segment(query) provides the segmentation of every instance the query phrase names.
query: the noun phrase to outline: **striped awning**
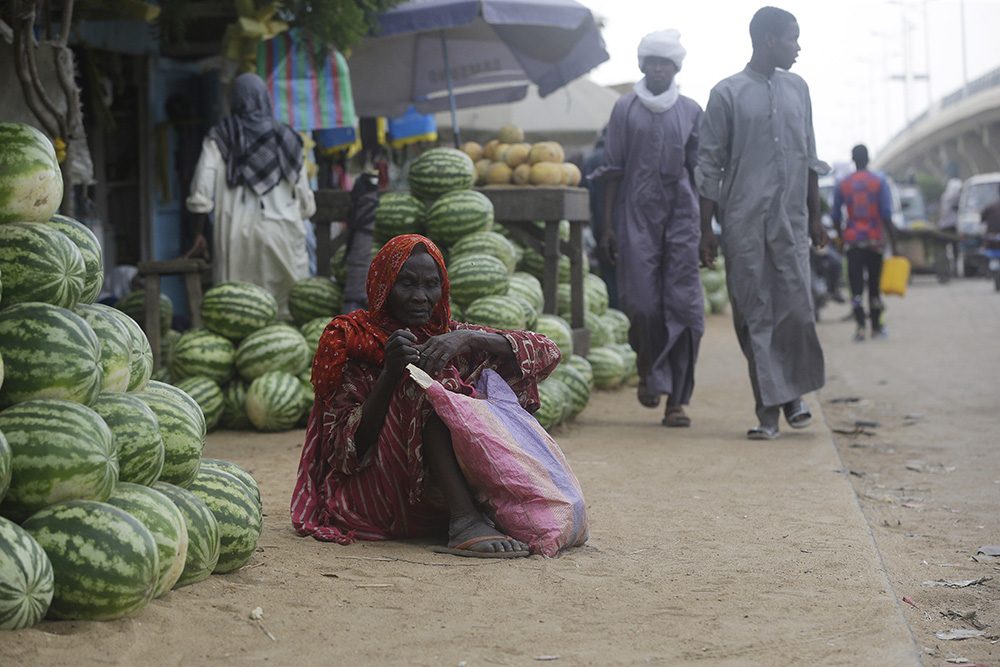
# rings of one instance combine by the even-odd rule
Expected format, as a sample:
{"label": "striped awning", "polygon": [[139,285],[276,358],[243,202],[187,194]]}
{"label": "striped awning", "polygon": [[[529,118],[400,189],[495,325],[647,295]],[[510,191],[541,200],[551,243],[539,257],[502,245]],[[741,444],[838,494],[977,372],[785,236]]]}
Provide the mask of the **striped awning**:
{"label": "striped awning", "polygon": [[346,60],[340,52],[330,48],[322,61],[313,60],[315,51],[312,40],[298,31],[288,31],[258,45],[258,73],[267,83],[276,117],[298,130],[305,131],[318,129],[355,126],[356,120],[349,72]]}

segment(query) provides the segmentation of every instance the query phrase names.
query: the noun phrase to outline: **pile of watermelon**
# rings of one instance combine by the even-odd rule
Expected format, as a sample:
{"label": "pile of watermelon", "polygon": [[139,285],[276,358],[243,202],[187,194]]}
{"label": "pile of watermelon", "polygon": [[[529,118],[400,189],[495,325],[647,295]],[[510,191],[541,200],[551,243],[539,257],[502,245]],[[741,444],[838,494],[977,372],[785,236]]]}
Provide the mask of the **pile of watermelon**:
{"label": "pile of watermelon", "polygon": [[715,269],[700,268],[700,279],[703,290],[706,314],[720,314],[724,312],[729,300],[724,259],[721,255],[715,260]]}
{"label": "pile of watermelon", "polygon": [[263,517],[257,485],[251,474],[233,463],[202,458],[207,419],[198,402],[183,389],[151,379],[152,354],[146,336],[135,321],[117,309],[94,303],[103,283],[101,245],[85,225],[54,213],[62,194],[61,176],[51,141],[33,127],[15,123],[0,123],[0,629],[23,629],[45,618],[103,620],[132,616],[170,590],[241,568],[255,552]]}

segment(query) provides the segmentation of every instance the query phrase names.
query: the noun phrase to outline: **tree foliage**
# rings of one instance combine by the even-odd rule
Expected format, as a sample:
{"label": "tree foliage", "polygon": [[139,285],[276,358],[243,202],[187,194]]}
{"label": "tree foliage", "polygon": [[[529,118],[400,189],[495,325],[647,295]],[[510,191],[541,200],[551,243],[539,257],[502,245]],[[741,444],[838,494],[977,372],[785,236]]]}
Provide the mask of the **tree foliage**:
{"label": "tree foliage", "polygon": [[377,28],[376,15],[401,4],[402,0],[287,0],[279,14],[291,27],[303,29],[310,34],[319,42],[334,46],[342,52],[346,52],[371,31]]}

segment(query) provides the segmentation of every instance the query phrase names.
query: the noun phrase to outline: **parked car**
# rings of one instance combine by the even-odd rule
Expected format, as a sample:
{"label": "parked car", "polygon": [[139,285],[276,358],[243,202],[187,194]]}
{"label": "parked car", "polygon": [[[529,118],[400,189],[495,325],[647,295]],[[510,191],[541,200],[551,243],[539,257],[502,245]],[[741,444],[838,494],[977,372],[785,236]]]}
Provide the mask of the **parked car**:
{"label": "parked car", "polygon": [[982,223],[981,214],[983,209],[1000,199],[1000,171],[970,177],[963,184],[959,198],[956,231],[960,237],[959,250],[962,274],[967,277],[987,274],[987,259],[982,251],[982,242],[986,226]]}

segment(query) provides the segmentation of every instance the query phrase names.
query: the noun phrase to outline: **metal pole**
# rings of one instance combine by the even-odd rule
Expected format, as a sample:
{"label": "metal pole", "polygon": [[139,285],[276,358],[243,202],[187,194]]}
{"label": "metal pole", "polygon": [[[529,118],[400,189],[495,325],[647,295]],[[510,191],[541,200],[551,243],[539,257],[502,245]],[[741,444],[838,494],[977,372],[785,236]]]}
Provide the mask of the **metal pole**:
{"label": "metal pole", "polygon": [[966,37],[965,4],[964,0],[960,0],[961,36],[962,61],[963,83],[963,93],[967,94],[968,90],[967,56]]}
{"label": "metal pole", "polygon": [[456,149],[461,146],[461,141],[460,130],[458,126],[453,80],[449,63],[447,43],[444,29],[441,29],[440,33],[446,80],[448,89],[449,101],[455,145]]}

